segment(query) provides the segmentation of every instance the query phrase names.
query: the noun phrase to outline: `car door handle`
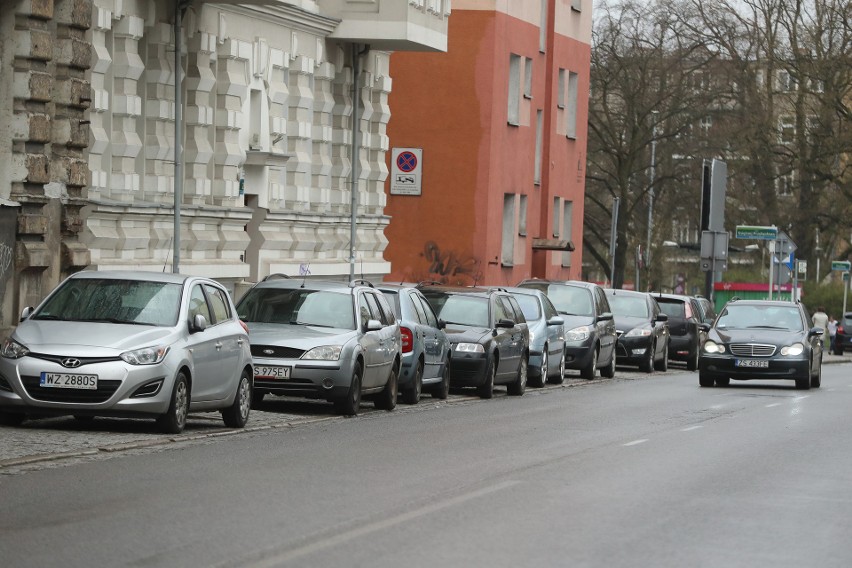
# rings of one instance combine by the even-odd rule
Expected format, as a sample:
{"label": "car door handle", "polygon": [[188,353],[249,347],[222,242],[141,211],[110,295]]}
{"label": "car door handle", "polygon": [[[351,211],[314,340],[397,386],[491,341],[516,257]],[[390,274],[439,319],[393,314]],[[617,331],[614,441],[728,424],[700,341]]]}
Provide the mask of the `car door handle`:
{"label": "car door handle", "polygon": [[243,340],[242,338],[238,338],[237,341],[238,346],[242,346],[243,342]]}
{"label": "car door handle", "polygon": [[215,345],[217,351],[221,350],[223,344],[221,342],[217,342]]}

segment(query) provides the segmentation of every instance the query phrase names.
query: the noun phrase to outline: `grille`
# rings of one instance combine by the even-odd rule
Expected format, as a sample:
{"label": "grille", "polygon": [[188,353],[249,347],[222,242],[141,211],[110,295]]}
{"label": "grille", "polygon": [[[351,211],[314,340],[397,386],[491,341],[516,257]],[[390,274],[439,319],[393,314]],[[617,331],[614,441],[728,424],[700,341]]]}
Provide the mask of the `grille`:
{"label": "grille", "polygon": [[72,355],[64,355],[60,356],[54,355],[36,353],[28,353],[28,357],[35,358],[48,361],[62,365],[62,361],[69,358],[73,358],[80,361],[80,367],[90,364],[117,361],[121,361],[120,357],[76,357]]}
{"label": "grille", "polygon": [[776,346],[772,345],[747,343],[748,344],[731,344],[730,349],[732,354],[739,356],[758,357],[771,357],[775,352]]}
{"label": "grille", "polygon": [[[298,359],[305,353],[305,350],[287,347],[267,345],[251,345],[251,354],[256,357],[265,358],[275,358]],[[263,351],[272,351],[272,353],[266,353]]]}
{"label": "grille", "polygon": [[66,389],[51,387],[46,388],[39,386],[39,376],[22,376],[23,385],[29,395],[34,399],[47,402],[70,403],[102,403],[109,399],[116,391],[121,384],[121,380],[110,380],[98,379],[98,390],[72,389]]}

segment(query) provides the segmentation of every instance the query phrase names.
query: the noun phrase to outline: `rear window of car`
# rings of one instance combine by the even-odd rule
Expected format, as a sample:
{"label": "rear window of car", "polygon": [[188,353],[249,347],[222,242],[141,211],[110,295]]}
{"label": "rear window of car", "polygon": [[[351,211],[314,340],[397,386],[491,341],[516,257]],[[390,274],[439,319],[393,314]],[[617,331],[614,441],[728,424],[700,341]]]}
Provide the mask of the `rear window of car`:
{"label": "rear window of car", "polygon": [[523,294],[513,294],[520,307],[526,320],[529,321],[535,321],[541,318],[541,314],[540,307],[538,299],[534,296]]}
{"label": "rear window of car", "polygon": [[685,309],[685,305],[682,301],[661,299],[663,298],[657,298],[658,303],[662,312],[666,314],[669,317],[682,318],[686,318]]}
{"label": "rear window of car", "polygon": [[477,327],[489,327],[489,298],[462,294],[449,294],[441,292],[423,291],[424,295],[439,317],[449,324],[456,324]]}
{"label": "rear window of car", "polygon": [[609,302],[612,312],[616,315],[641,318],[648,318],[649,314],[647,301],[643,297],[614,294],[609,296]]}
{"label": "rear window of car", "polygon": [[583,287],[559,284],[536,283],[534,284],[524,284],[523,287],[527,287],[544,291],[558,312],[570,315],[590,316],[594,316],[594,310],[593,299],[590,291]]}
{"label": "rear window of car", "polygon": [[351,294],[344,292],[321,291],[306,289],[293,290],[270,288],[253,288],[241,299],[237,309],[240,320],[252,323],[273,323],[330,327],[346,329],[355,329],[354,311]]}

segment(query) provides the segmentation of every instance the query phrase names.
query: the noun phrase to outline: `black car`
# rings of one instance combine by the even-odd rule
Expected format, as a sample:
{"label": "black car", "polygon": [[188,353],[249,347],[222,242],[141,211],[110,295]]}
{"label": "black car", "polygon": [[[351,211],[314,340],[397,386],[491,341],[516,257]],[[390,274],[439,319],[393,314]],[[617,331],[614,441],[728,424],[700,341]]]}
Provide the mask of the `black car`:
{"label": "black car", "polygon": [[668,316],[661,311],[660,307],[650,294],[642,292],[608,289],[606,293],[613,313],[618,339],[616,352],[618,364],[638,365],[641,371],[649,373],[655,370],[666,371],[668,367],[668,346],[669,334],[667,322]]}
{"label": "black car", "polygon": [[561,281],[538,279],[528,279],[519,283],[517,287],[538,289],[546,294],[558,311],[564,321],[566,348],[566,368],[580,370],[582,378],[593,379],[599,367],[603,377],[611,378],[615,376],[617,335],[613,316],[604,289],[593,283],[577,281]]}
{"label": "black car", "polygon": [[845,350],[852,349],[852,312],[846,312],[838,323],[837,330],[834,342],[834,353],[841,356]]}
{"label": "black car", "polygon": [[802,304],[783,301],[753,300],[733,300],[728,302],[716,319],[701,350],[699,365],[699,384],[703,387],[728,385],[731,379],[742,380],[756,380],[769,379],[794,380],[797,389],[807,389],[820,386],[823,349],[821,337],[823,329],[812,326],[811,318]]}
{"label": "black car", "polygon": [[693,371],[698,370],[698,362],[701,343],[704,339],[705,333],[702,329],[701,310],[696,299],[690,296],[670,294],[651,293],[663,312],[668,316],[669,338],[669,360],[685,361],[688,370]]}
{"label": "black car", "polygon": [[706,323],[711,326],[716,316],[712,303],[706,298],[702,296],[692,296],[699,308],[699,318],[701,322]]}
{"label": "black car", "polygon": [[516,300],[508,293],[499,289],[421,284],[418,288],[441,320],[446,324],[445,332],[451,344],[450,377],[452,387],[475,387],[480,398],[492,398],[495,384],[506,384],[509,395],[522,396],[526,389],[529,354],[529,330],[521,309]]}

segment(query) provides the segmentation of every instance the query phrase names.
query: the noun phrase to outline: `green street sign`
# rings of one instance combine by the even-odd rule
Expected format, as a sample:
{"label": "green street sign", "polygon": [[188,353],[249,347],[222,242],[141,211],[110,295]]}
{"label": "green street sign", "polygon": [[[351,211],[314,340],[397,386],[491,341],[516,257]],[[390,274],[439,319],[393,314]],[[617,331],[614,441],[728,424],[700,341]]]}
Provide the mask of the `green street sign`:
{"label": "green street sign", "polygon": [[852,270],[852,262],[848,261],[832,261],[831,265],[831,269],[834,270],[844,271],[848,271]]}
{"label": "green street sign", "polygon": [[739,225],[736,227],[735,238],[740,239],[776,240],[778,229],[773,226],[755,226]]}

